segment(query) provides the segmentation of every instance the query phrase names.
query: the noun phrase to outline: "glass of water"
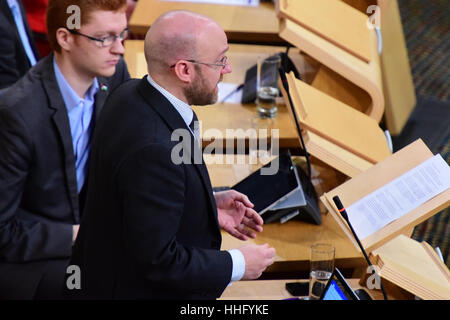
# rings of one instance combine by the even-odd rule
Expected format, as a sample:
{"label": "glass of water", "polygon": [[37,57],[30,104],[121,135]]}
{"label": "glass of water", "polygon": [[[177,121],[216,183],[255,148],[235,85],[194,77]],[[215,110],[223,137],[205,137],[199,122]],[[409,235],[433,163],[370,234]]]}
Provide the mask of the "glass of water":
{"label": "glass of water", "polygon": [[276,98],[279,94],[278,83],[278,71],[281,61],[280,55],[266,56],[268,55],[259,55],[257,62],[257,104],[258,116],[263,117],[272,118],[277,116],[277,111]]}
{"label": "glass of water", "polygon": [[318,300],[321,296],[326,285],[333,272],[334,268],[335,253],[335,249],[333,245],[324,243],[319,243],[311,245],[311,257],[310,264],[311,262],[310,275],[309,298],[311,300]]}

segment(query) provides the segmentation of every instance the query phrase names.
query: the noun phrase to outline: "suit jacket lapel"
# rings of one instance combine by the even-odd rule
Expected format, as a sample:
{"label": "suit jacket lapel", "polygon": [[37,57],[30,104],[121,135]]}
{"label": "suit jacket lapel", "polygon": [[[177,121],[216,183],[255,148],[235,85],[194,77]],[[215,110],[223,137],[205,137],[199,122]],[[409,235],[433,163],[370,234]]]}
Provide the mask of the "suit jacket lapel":
{"label": "suit jacket lapel", "polygon": [[[186,124],[180,115],[165,97],[151,85],[147,81],[146,77],[144,77],[139,84],[138,90],[149,105],[156,111],[171,130],[173,131],[181,128],[189,130]],[[214,213],[214,218],[218,227],[217,209],[208,172],[203,160],[201,148],[195,140],[194,136],[191,133],[190,145],[185,145],[184,151],[190,151],[190,160],[196,168],[202,180],[210,201],[211,207]]]}
{"label": "suit jacket lapel", "polygon": [[0,0],[0,9],[11,24],[15,27],[15,21],[11,11],[8,4],[6,0],[2,0],[1,2]]}
{"label": "suit jacket lapel", "polygon": [[[194,136],[191,134],[191,140],[190,150],[194,150],[193,151],[190,156],[192,163],[195,165],[201,176],[206,189],[213,211],[217,212],[216,202],[213,193],[209,175],[207,168],[204,162],[202,150],[200,144],[196,141]],[[215,213],[214,217],[217,224],[219,226],[217,215]]]}
{"label": "suit jacket lapel", "polygon": [[31,31],[28,21],[25,8],[24,7],[22,2],[20,1],[16,2],[18,3],[21,11],[23,23],[24,23],[25,29],[33,52],[36,59],[37,60],[41,59],[40,58],[40,54],[36,46],[34,41],[34,37]]}
{"label": "suit jacket lapel", "polygon": [[79,208],[77,184],[75,164],[75,159],[69,121],[65,104],[60,92],[56,79],[53,66],[53,54],[45,58],[40,66],[42,69],[42,76],[43,84],[49,100],[48,107],[54,111],[52,118],[57,130],[61,142],[63,146],[66,181],[66,185],[70,195],[70,200],[74,215],[75,221],[79,221]]}

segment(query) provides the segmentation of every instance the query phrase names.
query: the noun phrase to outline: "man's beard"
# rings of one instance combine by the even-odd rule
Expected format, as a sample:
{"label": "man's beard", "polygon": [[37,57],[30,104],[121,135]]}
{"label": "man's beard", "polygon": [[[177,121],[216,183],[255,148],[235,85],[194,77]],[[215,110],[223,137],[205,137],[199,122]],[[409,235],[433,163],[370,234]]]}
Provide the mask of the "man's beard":
{"label": "man's beard", "polygon": [[215,90],[215,87],[211,90],[208,89],[208,85],[205,78],[202,73],[200,67],[195,66],[196,70],[196,76],[191,86],[190,86],[184,90],[185,96],[189,105],[193,105],[200,106],[213,104],[217,102],[218,96]]}

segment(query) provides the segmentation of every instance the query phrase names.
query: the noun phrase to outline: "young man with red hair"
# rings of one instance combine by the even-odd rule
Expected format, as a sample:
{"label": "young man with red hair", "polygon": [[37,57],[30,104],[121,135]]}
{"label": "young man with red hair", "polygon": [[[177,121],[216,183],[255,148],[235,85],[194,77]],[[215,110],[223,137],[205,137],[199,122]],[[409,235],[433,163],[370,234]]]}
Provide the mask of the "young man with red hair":
{"label": "young man with red hair", "polygon": [[53,53],[40,61],[21,79],[3,94],[0,108],[0,299],[57,299],[61,297],[66,269],[72,250],[72,245],[76,237],[83,207],[84,192],[87,178],[91,136],[105,100],[114,89],[130,77],[121,56],[124,51],[122,42],[128,33],[126,15],[126,0],[50,0],[47,10],[47,21],[48,37]]}

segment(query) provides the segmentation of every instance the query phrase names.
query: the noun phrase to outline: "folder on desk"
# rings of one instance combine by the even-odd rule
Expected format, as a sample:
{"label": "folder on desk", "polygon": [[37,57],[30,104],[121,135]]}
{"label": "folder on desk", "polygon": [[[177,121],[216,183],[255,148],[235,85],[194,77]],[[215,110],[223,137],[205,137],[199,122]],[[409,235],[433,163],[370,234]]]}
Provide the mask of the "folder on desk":
{"label": "folder on desk", "polygon": [[[395,153],[386,159],[375,165],[366,171],[356,176],[334,189],[324,194],[320,199],[334,218],[358,249],[358,246],[347,224],[338,211],[332,199],[335,195],[339,196],[342,202],[347,209],[365,197],[372,194],[389,183],[409,172],[434,157],[432,153],[421,139],[419,139]],[[433,197],[402,215],[386,225],[367,235],[360,237],[361,242],[366,251],[370,252],[378,248],[390,240],[406,232],[410,232],[413,228],[433,215],[449,206],[450,202],[450,188],[448,188],[448,181],[444,181],[444,190]],[[448,165],[445,163],[447,171],[445,171],[448,175]]]}
{"label": "folder on desk", "polygon": [[407,291],[424,300],[450,300],[450,273],[447,267],[440,259],[433,248],[425,242],[420,243],[403,235],[400,235],[378,249],[373,251],[371,255],[371,260],[375,265],[379,267],[379,274],[382,279]]}

